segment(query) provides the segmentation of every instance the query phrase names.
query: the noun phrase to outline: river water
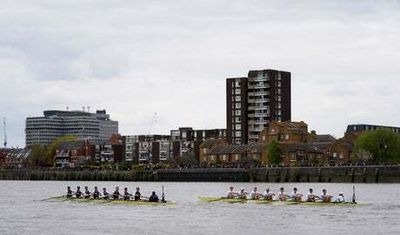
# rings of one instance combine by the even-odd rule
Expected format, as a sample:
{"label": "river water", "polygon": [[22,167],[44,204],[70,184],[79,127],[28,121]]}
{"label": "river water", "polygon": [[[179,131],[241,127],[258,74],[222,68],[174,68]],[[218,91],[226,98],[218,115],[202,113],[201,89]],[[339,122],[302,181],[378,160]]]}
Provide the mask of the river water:
{"label": "river water", "polygon": [[[288,190],[296,186],[305,195],[309,187],[313,187],[316,192],[320,192],[322,188],[327,188],[328,192],[335,195],[341,190],[349,200],[352,194],[352,184],[286,183],[273,184],[257,183],[185,183],[131,182],[31,181],[0,181],[1,196],[0,201],[0,234],[192,234],[286,234],[290,233],[307,234],[400,234],[400,201],[399,197],[400,189],[399,184],[356,184],[357,199],[363,205],[353,206],[259,205],[252,203],[240,204],[207,203],[199,202],[198,196],[223,196],[231,184],[236,188],[244,187],[249,191],[255,186],[263,189],[267,186],[276,193],[282,185]],[[177,204],[173,206],[143,206],[109,205],[44,200],[54,196],[62,195],[69,184],[74,190],[78,184],[82,187],[86,185],[92,188],[96,185],[100,188],[105,187],[110,191],[116,186],[127,187],[132,191],[137,186],[141,187],[143,195],[149,195],[152,190],[156,190],[160,196],[162,183],[164,184],[167,200],[174,200]]]}

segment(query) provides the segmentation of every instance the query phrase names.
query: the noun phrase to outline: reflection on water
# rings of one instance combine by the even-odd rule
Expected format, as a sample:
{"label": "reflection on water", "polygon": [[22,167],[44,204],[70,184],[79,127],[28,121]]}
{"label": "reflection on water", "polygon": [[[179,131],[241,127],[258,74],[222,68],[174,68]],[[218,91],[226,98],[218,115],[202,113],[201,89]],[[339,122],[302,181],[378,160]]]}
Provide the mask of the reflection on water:
{"label": "reflection on water", "polygon": [[352,191],[352,184],[290,183],[269,184],[261,183],[164,183],[167,199],[177,202],[177,206],[139,206],[111,205],[47,201],[43,199],[63,194],[68,184],[74,189],[78,184],[82,187],[86,185],[92,189],[95,185],[101,188],[106,186],[109,192],[116,186],[127,187],[133,192],[136,186],[141,187],[143,195],[147,196],[155,189],[160,195],[162,183],[154,182],[96,182],[0,181],[1,196],[0,201],[0,234],[102,234],[106,233],[135,234],[239,234],[247,233],[258,234],[281,234],[291,232],[299,234],[399,234],[400,230],[398,223],[400,216],[400,201],[397,196],[400,192],[399,184],[356,184],[357,199],[364,205],[356,206],[315,206],[297,205],[287,206],[259,205],[251,203],[243,204],[204,203],[198,201],[197,196],[223,196],[231,184],[237,189],[244,187],[249,191],[256,185],[261,191],[268,187],[275,192],[283,185],[289,193],[293,187],[297,187],[301,193],[306,194],[310,186],[318,193],[325,187],[331,195],[336,195],[339,191],[344,192],[347,199],[351,199]]}

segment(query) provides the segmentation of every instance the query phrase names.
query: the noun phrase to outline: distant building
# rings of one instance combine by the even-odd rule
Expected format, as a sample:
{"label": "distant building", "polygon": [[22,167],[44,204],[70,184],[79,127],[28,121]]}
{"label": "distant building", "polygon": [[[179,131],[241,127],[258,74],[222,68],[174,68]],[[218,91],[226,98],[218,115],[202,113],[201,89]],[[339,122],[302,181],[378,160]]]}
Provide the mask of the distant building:
{"label": "distant building", "polygon": [[5,155],[6,155],[3,163],[3,167],[8,168],[25,168],[28,166],[29,158],[31,157],[32,153],[32,149],[27,147],[23,148],[11,148],[4,151]]}
{"label": "distant building", "polygon": [[372,131],[380,129],[388,129],[396,133],[400,133],[400,127],[384,126],[377,125],[363,124],[352,124],[347,126],[346,133],[344,134],[355,133],[359,133],[367,131]]}
{"label": "distant building", "polygon": [[133,135],[131,136],[123,136],[123,141],[125,145],[125,161],[135,163],[157,163],[167,161],[170,155],[170,135]]}
{"label": "distant building", "polygon": [[44,112],[44,116],[38,117],[30,117],[26,118],[26,127],[25,131],[26,137],[26,145],[29,146],[34,144],[49,145],[55,138],[67,135],[74,135],[81,139],[108,141],[111,136],[118,133],[118,122],[111,120],[109,114],[107,114],[105,110],[97,110],[96,113],[92,113],[80,111],[69,111],[49,110]]}
{"label": "distant building", "polygon": [[259,142],[263,142],[268,143],[274,140],[281,143],[295,142],[298,143],[311,143],[316,137],[308,132],[308,125],[302,121],[298,122],[294,122],[288,121],[282,122],[274,120],[270,122],[269,126],[260,132]]}
{"label": "distant building", "polygon": [[272,120],[283,121],[291,121],[291,73],[289,72],[267,69],[269,70],[257,70],[249,71],[248,77],[229,78],[226,80],[227,136],[228,143],[237,144],[243,144],[251,142],[257,142],[260,133]]}
{"label": "distant building", "polygon": [[209,139],[226,139],[227,132],[226,129],[213,129],[195,130],[191,127],[182,127],[177,130],[171,130],[170,138],[171,142],[171,151],[170,156],[174,158],[181,156],[186,153],[192,153],[196,156],[196,160],[199,161],[200,149],[200,145],[205,141]]}
{"label": "distant building", "polygon": [[76,141],[61,142],[56,150],[55,163],[56,167],[65,168],[75,168],[91,160],[92,156],[91,147],[90,143],[86,140],[80,140]]}

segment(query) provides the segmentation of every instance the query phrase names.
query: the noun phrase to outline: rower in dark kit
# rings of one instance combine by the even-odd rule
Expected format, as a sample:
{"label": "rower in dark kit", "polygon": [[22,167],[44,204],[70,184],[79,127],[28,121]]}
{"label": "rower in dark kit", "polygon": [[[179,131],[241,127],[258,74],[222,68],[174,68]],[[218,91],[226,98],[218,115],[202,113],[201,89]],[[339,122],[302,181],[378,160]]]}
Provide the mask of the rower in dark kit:
{"label": "rower in dark kit", "polygon": [[149,202],[158,202],[159,200],[158,196],[157,196],[155,191],[154,190],[149,198]]}
{"label": "rower in dark kit", "polygon": [[106,188],[103,188],[103,199],[104,199],[108,200],[110,196],[111,195],[107,192]]}
{"label": "rower in dark kit", "polygon": [[118,200],[120,195],[119,191],[119,187],[116,187],[114,193],[113,191],[113,195],[112,195],[114,200]]}
{"label": "rower in dark kit", "polygon": [[67,186],[67,196],[66,194],[67,198],[72,198],[72,197],[74,193],[71,189],[71,187],[69,186]]}
{"label": "rower in dark kit", "polygon": [[80,186],[77,186],[77,189],[75,193],[76,198],[80,198],[82,195],[82,193],[80,189]]}
{"label": "rower in dark kit", "polygon": [[134,200],[137,201],[141,200],[141,195],[139,186],[138,188],[137,186],[136,191],[134,195]]}
{"label": "rower in dark kit", "polygon": [[128,188],[124,188],[124,192],[123,199],[126,200],[130,200],[130,197],[133,195],[128,192]]}
{"label": "rower in dark kit", "polygon": [[91,193],[88,189],[88,186],[85,186],[84,198],[88,199],[89,197],[90,199]]}
{"label": "rower in dark kit", "polygon": [[98,188],[97,186],[94,187],[93,198],[95,199],[99,199],[100,195],[100,191],[99,193]]}

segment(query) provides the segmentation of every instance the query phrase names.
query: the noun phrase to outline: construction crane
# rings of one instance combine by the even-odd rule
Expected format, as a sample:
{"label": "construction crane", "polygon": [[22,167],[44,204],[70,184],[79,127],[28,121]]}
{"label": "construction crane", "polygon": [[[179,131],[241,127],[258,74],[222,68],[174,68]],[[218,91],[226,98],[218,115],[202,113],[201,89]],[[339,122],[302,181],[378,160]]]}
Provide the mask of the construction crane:
{"label": "construction crane", "polygon": [[149,127],[148,132],[147,134],[150,135],[150,132],[155,122],[157,122],[157,112],[155,112],[153,116]]}
{"label": "construction crane", "polygon": [[3,117],[3,121],[4,131],[4,148],[8,147],[7,146],[7,139],[6,124],[6,119],[7,118]]}

